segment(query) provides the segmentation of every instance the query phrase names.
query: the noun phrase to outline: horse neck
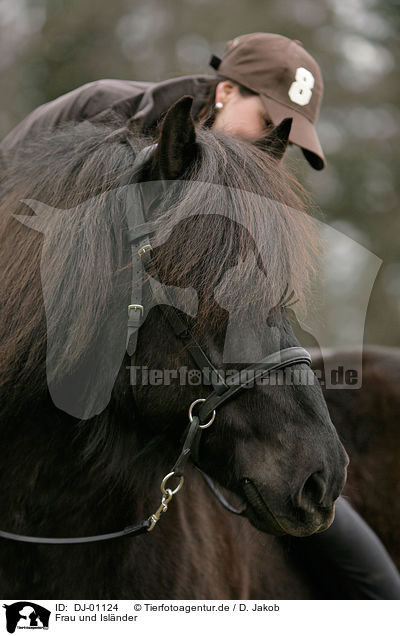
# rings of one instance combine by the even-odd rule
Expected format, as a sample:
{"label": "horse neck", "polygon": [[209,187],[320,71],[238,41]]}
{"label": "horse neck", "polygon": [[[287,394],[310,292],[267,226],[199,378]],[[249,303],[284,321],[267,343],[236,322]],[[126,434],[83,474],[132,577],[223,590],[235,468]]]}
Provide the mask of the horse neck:
{"label": "horse neck", "polygon": [[[132,420],[124,421],[112,415],[111,408],[92,420],[80,422],[55,408],[48,397],[33,411],[21,412],[17,422],[11,418],[3,424],[3,433],[7,440],[7,452],[3,453],[0,461],[2,474],[11,476],[0,496],[0,508],[3,512],[3,526],[15,531],[19,530],[25,534],[76,536],[110,531],[141,520],[150,514],[158,500],[160,476],[167,469],[162,463],[162,451],[155,443],[151,450],[151,460],[145,470],[146,456],[143,443]],[[14,496],[18,496],[19,506],[13,505]],[[23,528],[15,526],[23,518]]]}

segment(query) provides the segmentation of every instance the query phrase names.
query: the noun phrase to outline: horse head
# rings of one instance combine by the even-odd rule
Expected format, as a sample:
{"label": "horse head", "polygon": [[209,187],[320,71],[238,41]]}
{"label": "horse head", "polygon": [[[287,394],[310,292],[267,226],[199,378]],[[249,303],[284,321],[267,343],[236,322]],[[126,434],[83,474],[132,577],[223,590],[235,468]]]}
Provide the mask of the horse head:
{"label": "horse head", "polygon": [[[160,221],[147,271],[164,285],[195,289],[198,297],[198,312],[188,323],[210,360],[221,369],[229,370],[233,361],[240,370],[242,360],[235,359],[235,346],[227,346],[227,332],[235,336],[229,339],[250,355],[253,350],[264,355],[299,345],[293,333],[284,296],[293,297],[287,287],[304,284],[313,238],[309,220],[304,212],[290,208],[299,202],[291,196],[278,162],[286,147],[290,126],[286,120],[265,139],[253,144],[197,130],[190,114],[191,98],[184,98],[170,109],[163,123],[158,144],[141,167],[137,179],[148,182],[164,181],[164,193],[157,210]],[[303,382],[261,383],[243,392],[218,410],[215,422],[203,435],[198,457],[199,466],[221,485],[243,497],[247,504],[247,517],[256,527],[269,532],[303,536],[327,528],[333,519],[334,502],[343,488],[348,459],[332,423],[318,382],[305,365],[297,364],[291,370],[302,372]],[[151,386],[137,382],[133,388],[135,402],[147,426],[148,434],[180,437],[184,429],[187,406],[196,399],[205,398],[209,390],[203,386]],[[163,371],[173,368],[194,368],[190,356],[155,306],[141,329],[135,365]]]}

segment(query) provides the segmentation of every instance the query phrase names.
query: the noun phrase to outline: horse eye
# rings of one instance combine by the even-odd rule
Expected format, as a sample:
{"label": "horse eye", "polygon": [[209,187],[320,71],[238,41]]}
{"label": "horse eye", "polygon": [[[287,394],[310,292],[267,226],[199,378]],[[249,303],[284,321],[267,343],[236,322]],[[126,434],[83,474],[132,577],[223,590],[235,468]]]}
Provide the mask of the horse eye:
{"label": "horse eye", "polygon": [[278,326],[279,321],[284,314],[288,315],[287,309],[288,309],[298,302],[300,300],[296,297],[294,289],[290,293],[288,290],[288,285],[284,291],[279,301],[275,306],[270,309],[266,322],[269,327]]}

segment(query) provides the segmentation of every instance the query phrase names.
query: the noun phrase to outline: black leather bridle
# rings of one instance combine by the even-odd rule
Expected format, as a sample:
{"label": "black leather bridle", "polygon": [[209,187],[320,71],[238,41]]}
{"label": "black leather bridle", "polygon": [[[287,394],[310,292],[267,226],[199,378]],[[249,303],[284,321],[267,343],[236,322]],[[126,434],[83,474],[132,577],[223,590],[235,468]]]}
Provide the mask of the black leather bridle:
{"label": "black leather bridle", "polygon": [[[206,397],[196,400],[189,406],[189,422],[180,454],[174,466],[161,482],[161,502],[155,513],[140,523],[126,527],[120,531],[93,536],[66,538],[52,538],[29,536],[8,532],[0,531],[1,538],[31,543],[52,544],[71,544],[88,543],[113,539],[126,536],[136,536],[152,530],[168,507],[169,502],[182,487],[184,469],[189,458],[198,465],[198,452],[202,431],[213,423],[218,409],[236,396],[250,384],[278,370],[297,364],[311,364],[311,355],[301,347],[290,347],[271,354],[254,364],[230,377],[226,382],[191,333],[187,323],[175,307],[169,296],[168,288],[159,286],[155,292],[157,303],[160,304],[163,315],[175,334],[183,343],[200,371],[207,369],[212,380],[213,391]],[[126,211],[128,234],[132,257],[132,284],[131,301],[128,307],[127,351],[130,356],[135,354],[138,333],[144,317],[143,297],[145,285],[145,269],[151,259],[151,237],[155,234],[156,224],[145,219],[146,204],[139,186],[129,187],[132,176],[138,172],[153,150],[155,146],[148,146],[137,155],[130,175],[121,186],[123,204]],[[242,515],[246,509],[237,509],[230,505],[209,476],[200,471],[208,485],[223,506],[232,513]],[[166,486],[171,479],[178,480],[175,488]],[[195,406],[199,413],[193,413]]]}

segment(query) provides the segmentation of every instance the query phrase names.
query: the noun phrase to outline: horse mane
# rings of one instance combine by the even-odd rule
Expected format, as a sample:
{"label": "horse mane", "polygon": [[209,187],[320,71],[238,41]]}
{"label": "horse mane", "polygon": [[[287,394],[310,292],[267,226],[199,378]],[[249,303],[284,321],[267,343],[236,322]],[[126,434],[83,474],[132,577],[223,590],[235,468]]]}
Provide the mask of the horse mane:
{"label": "horse mane", "polygon": [[[56,312],[55,322],[65,335],[65,357],[79,358],[93,337],[104,315],[101,299],[109,298],[118,275],[129,264],[129,253],[124,242],[123,230],[125,223],[124,211],[113,194],[123,178],[131,173],[136,154],[152,140],[133,134],[126,144],[111,135],[121,124],[117,120],[106,126],[87,122],[68,124],[53,132],[28,141],[10,160],[1,180],[0,229],[2,279],[0,323],[0,386],[6,388],[28,380],[33,393],[41,389],[39,379],[45,363],[46,327],[40,276],[40,264],[44,237],[18,221],[14,216],[32,214],[24,200],[36,200],[65,212],[65,223],[53,222],[50,234],[55,248],[49,253],[47,289]],[[163,251],[163,266],[169,278],[183,280],[197,267],[198,287],[207,279],[206,272],[211,272],[223,293],[232,294],[226,272],[233,247],[244,258],[241,270],[245,281],[254,276],[254,261],[246,256],[250,252],[256,253],[255,240],[261,237],[266,244],[263,276],[257,285],[241,286],[240,302],[244,306],[265,301],[278,302],[285,288],[295,289],[297,296],[304,297],[310,286],[319,246],[313,222],[306,212],[304,193],[275,160],[249,142],[220,134],[198,127],[197,132],[198,156],[183,176],[179,189],[171,187],[158,208],[159,228],[155,241],[161,244],[166,234],[170,237]],[[198,225],[191,252],[186,258],[177,258],[186,242],[188,210],[214,215],[211,224],[206,214]],[[227,224],[224,216],[217,211],[232,208],[248,231],[238,233],[238,224]],[[219,235],[224,249],[215,249],[215,237]],[[78,249],[73,240],[78,234],[81,242]]]}

